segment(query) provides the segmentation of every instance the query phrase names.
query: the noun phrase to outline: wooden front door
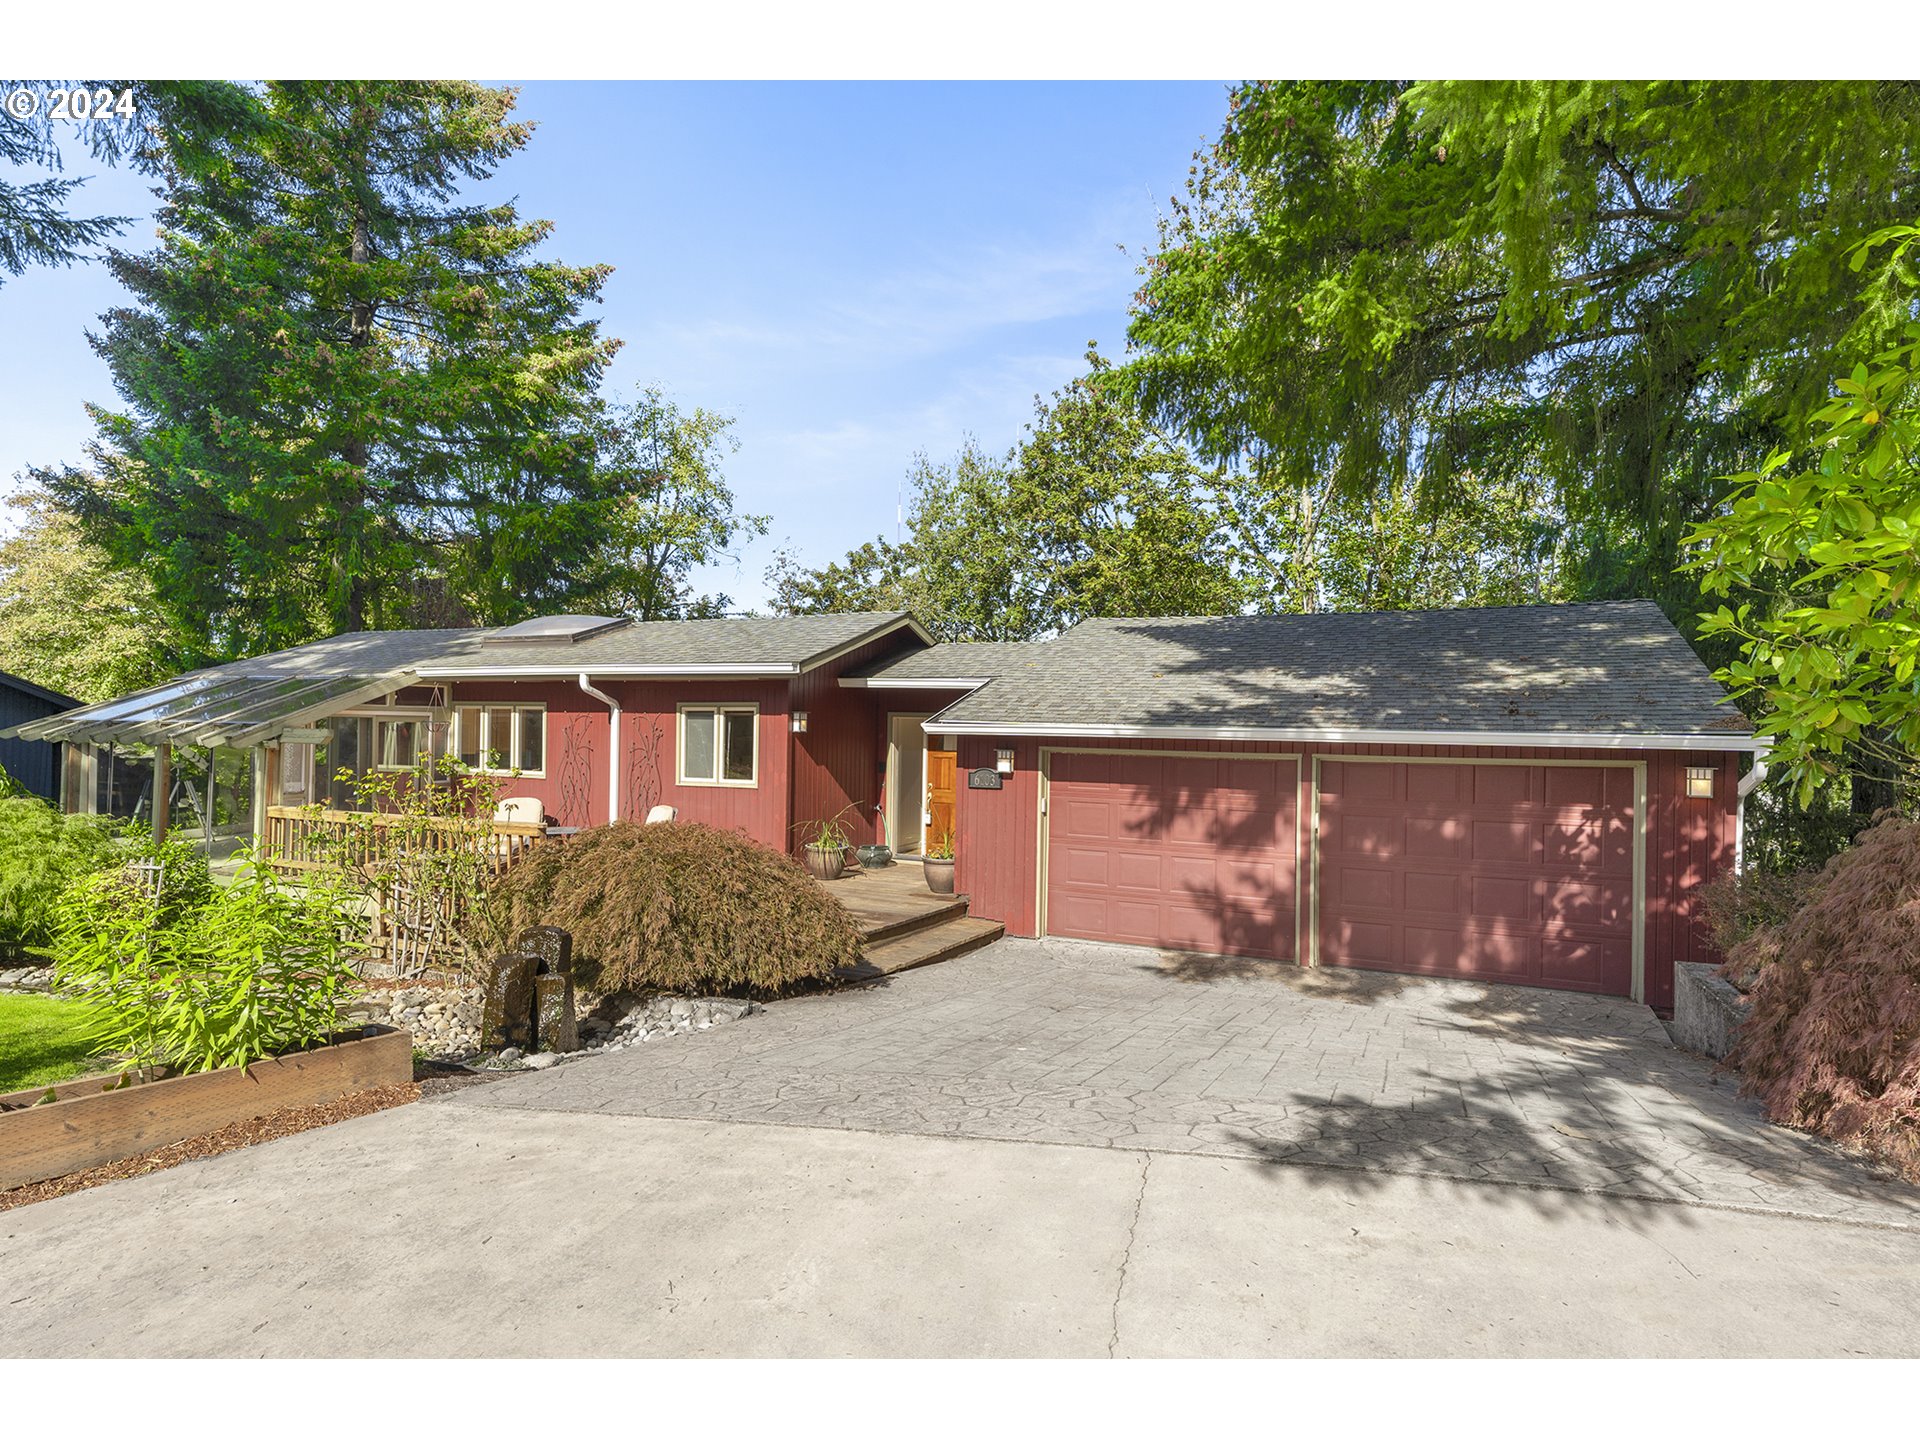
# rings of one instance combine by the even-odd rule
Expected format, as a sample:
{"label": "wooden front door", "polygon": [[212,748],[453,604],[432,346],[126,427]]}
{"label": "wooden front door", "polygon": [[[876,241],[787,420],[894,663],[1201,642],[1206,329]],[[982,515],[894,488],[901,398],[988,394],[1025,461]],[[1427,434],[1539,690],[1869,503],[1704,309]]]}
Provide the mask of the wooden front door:
{"label": "wooden front door", "polygon": [[931,845],[952,836],[955,826],[956,752],[930,749],[926,753],[928,822],[926,831],[927,843]]}

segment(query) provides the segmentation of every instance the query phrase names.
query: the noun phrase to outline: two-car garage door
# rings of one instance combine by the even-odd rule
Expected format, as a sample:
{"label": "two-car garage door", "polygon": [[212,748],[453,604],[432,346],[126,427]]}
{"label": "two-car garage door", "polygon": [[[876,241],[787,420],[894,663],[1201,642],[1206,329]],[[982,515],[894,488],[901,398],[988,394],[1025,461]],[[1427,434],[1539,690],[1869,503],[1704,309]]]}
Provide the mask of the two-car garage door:
{"label": "two-car garage door", "polygon": [[[1317,963],[1628,994],[1633,986],[1634,771],[1630,766],[1434,763],[1326,759],[1317,766],[1317,900],[1308,911]],[[1044,929],[1049,934],[1283,960],[1296,954],[1296,854],[1307,840],[1297,824],[1298,764],[1293,757],[1161,755],[1053,751],[1048,766]]]}

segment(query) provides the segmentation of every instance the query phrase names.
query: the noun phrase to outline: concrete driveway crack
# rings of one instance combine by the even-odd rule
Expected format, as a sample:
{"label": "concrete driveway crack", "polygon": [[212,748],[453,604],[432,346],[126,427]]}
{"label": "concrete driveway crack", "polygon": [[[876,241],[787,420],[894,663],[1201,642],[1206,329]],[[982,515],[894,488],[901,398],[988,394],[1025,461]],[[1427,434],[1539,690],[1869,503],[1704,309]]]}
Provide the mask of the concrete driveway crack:
{"label": "concrete driveway crack", "polygon": [[1119,1311],[1138,1225],[1144,1202],[1148,1178],[1153,1160],[1153,1152],[1146,1152],[1143,1157],[1140,1173],[1140,1182],[1118,1272],[1111,1316],[1111,1335],[1107,1353],[1110,1359],[1114,1357],[1119,1343]]}

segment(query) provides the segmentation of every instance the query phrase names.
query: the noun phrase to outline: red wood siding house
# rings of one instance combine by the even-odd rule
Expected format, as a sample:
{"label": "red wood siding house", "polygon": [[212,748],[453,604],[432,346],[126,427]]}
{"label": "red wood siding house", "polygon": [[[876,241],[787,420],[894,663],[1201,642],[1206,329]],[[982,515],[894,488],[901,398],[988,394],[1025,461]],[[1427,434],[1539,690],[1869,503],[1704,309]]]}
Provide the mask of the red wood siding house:
{"label": "red wood siding house", "polygon": [[414,631],[345,636],[195,674],[153,691],[21,727],[88,752],[108,741],[255,747],[258,806],[304,804],[326,790],[320,773],[343,757],[362,767],[417,753],[512,753],[506,795],[533,802],[556,829],[644,819],[655,806],[793,852],[801,824],[841,816],[857,844],[881,838],[910,854],[927,838],[926,776],[954,752],[957,879],[976,913],[1021,936],[1060,936],[1239,955],[1254,961],[1383,969],[1628,995],[1670,1007],[1675,963],[1714,958],[1699,921],[1699,888],[1736,861],[1741,797],[1762,746],[1657,608],[1637,603],[1396,614],[1096,620],[1043,643],[938,645],[905,613],[648,623],[560,616],[497,631]]}

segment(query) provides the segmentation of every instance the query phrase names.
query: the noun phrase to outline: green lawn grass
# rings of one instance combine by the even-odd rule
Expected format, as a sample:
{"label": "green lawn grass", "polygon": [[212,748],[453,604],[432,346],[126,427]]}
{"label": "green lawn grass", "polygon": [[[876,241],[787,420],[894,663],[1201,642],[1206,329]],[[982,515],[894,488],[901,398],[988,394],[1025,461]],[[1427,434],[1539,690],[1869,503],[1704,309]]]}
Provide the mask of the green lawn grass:
{"label": "green lawn grass", "polygon": [[0,995],[0,1093],[50,1084],[84,1074],[95,1067],[86,1035],[88,1008],[72,1000],[29,994]]}

